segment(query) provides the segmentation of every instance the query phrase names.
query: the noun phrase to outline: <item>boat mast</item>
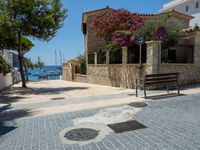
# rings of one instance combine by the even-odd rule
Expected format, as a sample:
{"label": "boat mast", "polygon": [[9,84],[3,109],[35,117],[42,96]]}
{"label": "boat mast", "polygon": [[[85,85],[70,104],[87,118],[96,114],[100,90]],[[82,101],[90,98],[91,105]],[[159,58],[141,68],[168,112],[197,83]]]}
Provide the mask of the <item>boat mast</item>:
{"label": "boat mast", "polygon": [[60,50],[60,63],[62,67],[62,55]]}
{"label": "boat mast", "polygon": [[55,66],[57,66],[57,53],[55,49]]}
{"label": "boat mast", "polygon": [[65,55],[63,51],[63,63],[65,63]]}

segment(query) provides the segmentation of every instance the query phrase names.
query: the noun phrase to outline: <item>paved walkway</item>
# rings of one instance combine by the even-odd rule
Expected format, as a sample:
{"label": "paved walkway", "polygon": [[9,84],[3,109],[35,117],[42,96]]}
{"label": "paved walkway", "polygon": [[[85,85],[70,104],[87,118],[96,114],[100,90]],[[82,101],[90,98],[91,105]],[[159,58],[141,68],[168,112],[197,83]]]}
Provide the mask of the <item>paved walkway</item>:
{"label": "paved walkway", "polygon": [[[163,98],[155,100],[146,100],[142,98],[136,98],[134,94],[134,90],[95,85],[61,81],[44,81],[42,82],[33,82],[27,85],[31,88],[25,90],[18,87],[21,85],[16,85],[5,91],[0,94],[0,150],[59,150],[68,150],[72,149],[75,150],[84,149],[89,150],[120,149],[131,149],[142,150],[148,149],[187,150],[200,150],[200,144],[200,86],[198,85],[186,88],[182,91],[182,95],[173,97]],[[136,113],[130,120],[136,120],[146,126],[148,128],[128,132],[124,132],[119,134],[112,132],[99,141],[94,141],[84,144],[76,143],[78,144],[67,144],[62,142],[60,135],[61,131],[67,128],[73,128],[77,119],[81,118],[82,122],[88,120],[93,116],[93,121],[99,119],[96,115],[103,110],[105,115],[107,111],[112,110],[117,113],[116,109],[120,110],[123,107],[128,108],[128,103],[137,102],[142,102],[144,101],[149,105]],[[147,93],[154,94],[158,92],[150,91]],[[130,112],[127,112],[122,115],[129,115]],[[112,118],[116,117],[115,113]]]}

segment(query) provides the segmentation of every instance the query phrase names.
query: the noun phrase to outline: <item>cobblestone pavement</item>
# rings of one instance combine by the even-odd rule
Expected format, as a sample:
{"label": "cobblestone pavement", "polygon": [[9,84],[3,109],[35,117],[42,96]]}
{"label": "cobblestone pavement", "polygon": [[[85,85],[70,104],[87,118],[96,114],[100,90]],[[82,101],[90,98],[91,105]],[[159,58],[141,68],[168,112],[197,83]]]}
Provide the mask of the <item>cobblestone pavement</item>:
{"label": "cobblestone pavement", "polygon": [[[63,144],[58,134],[64,129],[73,127],[73,120],[79,118],[92,116],[104,108],[116,107],[116,105],[128,105],[129,100],[136,101],[145,101],[144,99],[138,99],[133,95],[131,95],[131,90],[103,87],[102,88],[106,88],[110,90],[109,92],[93,94],[85,94],[88,92],[84,91],[83,98],[76,96],[79,91],[80,95],[83,90],[75,91],[75,97],[72,93],[70,97],[63,99],[53,100],[43,93],[36,96],[47,99],[40,102],[38,98],[34,103],[29,100],[19,98],[17,104],[16,101],[5,104],[5,96],[10,97],[4,93],[0,100],[0,112],[0,150],[80,150],[117,150],[115,149],[124,150],[193,150],[200,150],[200,90],[196,89],[182,91],[183,95],[173,97],[154,100],[146,100],[148,106],[139,111],[132,119],[144,124],[148,128],[133,131],[125,132],[119,134],[112,132],[100,141],[98,141],[83,145],[77,144]],[[92,103],[96,101],[98,103],[102,102],[107,103],[100,108],[98,107],[87,108],[74,111],[65,110],[55,112],[55,113],[36,115],[37,114],[36,110],[48,108],[50,111],[56,108],[67,106],[72,104],[78,107],[80,103]],[[116,100],[121,100],[126,100],[126,103],[116,103]],[[86,85],[90,87],[90,93],[95,85]],[[23,95],[15,93],[15,98],[23,96]],[[61,97],[61,95],[56,95],[57,97]],[[82,86],[86,84],[78,84]],[[114,103],[113,107],[110,103]]]}

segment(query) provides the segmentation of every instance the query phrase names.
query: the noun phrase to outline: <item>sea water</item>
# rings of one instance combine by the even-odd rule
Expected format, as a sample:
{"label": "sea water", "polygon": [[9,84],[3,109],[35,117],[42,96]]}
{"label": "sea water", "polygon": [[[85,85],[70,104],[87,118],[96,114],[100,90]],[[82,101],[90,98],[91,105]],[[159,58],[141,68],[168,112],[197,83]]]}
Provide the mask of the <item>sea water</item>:
{"label": "sea water", "polygon": [[35,81],[42,80],[41,76],[48,76],[48,79],[51,80],[60,80],[61,76],[62,67],[60,66],[45,66],[41,68],[28,69],[28,73],[29,81]]}

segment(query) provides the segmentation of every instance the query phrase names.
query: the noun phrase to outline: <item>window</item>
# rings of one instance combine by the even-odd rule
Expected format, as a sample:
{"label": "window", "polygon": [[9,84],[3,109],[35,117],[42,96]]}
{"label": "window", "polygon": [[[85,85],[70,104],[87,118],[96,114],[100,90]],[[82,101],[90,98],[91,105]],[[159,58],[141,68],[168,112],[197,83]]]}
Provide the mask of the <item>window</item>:
{"label": "window", "polygon": [[189,10],[189,6],[187,4],[186,9],[185,11],[188,12]]}
{"label": "window", "polygon": [[196,2],[195,7],[198,8],[199,8],[199,2]]}

